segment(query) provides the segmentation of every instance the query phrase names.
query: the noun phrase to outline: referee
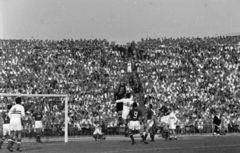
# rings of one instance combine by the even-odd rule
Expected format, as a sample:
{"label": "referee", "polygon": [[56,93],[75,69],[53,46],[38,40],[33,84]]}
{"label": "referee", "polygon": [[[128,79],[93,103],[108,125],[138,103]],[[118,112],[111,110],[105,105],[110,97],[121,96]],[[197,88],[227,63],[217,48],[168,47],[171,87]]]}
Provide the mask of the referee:
{"label": "referee", "polygon": [[35,119],[35,123],[36,135],[36,141],[40,143],[42,143],[41,138],[41,132],[43,127],[42,122],[43,114],[40,107],[38,107],[36,112],[33,114],[33,118]]}

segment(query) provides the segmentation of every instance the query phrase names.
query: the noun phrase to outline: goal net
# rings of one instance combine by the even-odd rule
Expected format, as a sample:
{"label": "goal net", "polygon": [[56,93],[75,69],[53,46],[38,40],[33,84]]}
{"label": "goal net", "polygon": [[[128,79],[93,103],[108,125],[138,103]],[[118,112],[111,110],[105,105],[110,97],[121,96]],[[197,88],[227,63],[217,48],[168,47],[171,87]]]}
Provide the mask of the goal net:
{"label": "goal net", "polygon": [[[14,103],[16,97],[20,97],[23,99],[22,102],[25,109],[26,117],[30,112],[31,111],[35,111],[36,107],[40,105],[42,108],[44,116],[45,116],[48,114],[53,114],[53,112],[57,112],[61,115],[62,113],[62,122],[64,122],[62,131],[64,136],[64,142],[67,143],[68,141],[68,95],[56,94],[12,94],[0,93],[1,101],[0,109],[3,110],[7,108],[3,105],[5,105]],[[63,104],[62,105],[62,110],[57,107],[53,107],[57,105],[57,103]],[[50,127],[51,125],[53,123],[50,123]],[[7,99],[11,99],[10,101]],[[57,109],[58,111],[55,110]]]}

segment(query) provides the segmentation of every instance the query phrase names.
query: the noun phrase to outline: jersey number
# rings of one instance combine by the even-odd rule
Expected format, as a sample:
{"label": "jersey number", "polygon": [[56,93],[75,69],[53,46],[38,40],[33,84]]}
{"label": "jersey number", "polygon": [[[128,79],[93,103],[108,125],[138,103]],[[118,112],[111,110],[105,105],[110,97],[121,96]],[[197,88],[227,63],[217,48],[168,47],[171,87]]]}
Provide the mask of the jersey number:
{"label": "jersey number", "polygon": [[134,111],[134,115],[133,118],[136,119],[138,115],[138,112],[136,111]]}

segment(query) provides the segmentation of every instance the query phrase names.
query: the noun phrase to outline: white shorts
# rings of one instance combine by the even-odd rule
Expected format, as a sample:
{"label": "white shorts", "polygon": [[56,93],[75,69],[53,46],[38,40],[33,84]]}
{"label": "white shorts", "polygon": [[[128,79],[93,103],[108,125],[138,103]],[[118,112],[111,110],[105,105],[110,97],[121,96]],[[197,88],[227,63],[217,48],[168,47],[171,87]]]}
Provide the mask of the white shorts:
{"label": "white shorts", "polygon": [[10,135],[10,128],[9,124],[3,124],[3,136]]}
{"label": "white shorts", "polygon": [[141,128],[142,130],[141,125],[139,121],[130,121],[129,124],[129,129],[132,130],[141,130]]}
{"label": "white shorts", "polygon": [[130,111],[123,111],[122,114],[122,119],[127,119],[129,112]]}
{"label": "white shorts", "polygon": [[176,127],[175,123],[170,123],[169,125],[169,129],[175,130],[176,128]]}
{"label": "white shorts", "polygon": [[11,122],[10,123],[10,131],[19,131],[23,130],[23,127],[21,121],[13,121]]}
{"label": "white shorts", "polygon": [[147,120],[147,124],[150,129],[154,124],[154,121],[152,120]]}
{"label": "white shorts", "polygon": [[35,121],[35,129],[39,128],[43,128],[42,121]]}
{"label": "white shorts", "polygon": [[102,133],[101,128],[96,128],[93,133],[93,135],[99,134],[102,135]]}

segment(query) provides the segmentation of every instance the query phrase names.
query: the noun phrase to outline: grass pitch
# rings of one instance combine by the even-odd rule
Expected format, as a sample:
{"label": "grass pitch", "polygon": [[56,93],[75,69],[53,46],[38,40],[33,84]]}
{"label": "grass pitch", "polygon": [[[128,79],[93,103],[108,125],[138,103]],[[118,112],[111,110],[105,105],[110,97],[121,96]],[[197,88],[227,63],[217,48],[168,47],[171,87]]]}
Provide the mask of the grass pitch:
{"label": "grass pitch", "polygon": [[[233,134],[229,134],[225,136],[218,137],[214,137],[210,134],[200,135],[179,135],[177,140],[173,140],[165,141],[160,137],[156,136],[156,142],[149,142],[149,144],[144,144],[140,142],[140,138],[137,134],[134,139],[138,142],[134,145],[131,145],[131,141],[130,138],[121,136],[110,136],[105,140],[100,140],[96,141],[91,137],[85,137],[69,138],[69,143],[64,143],[62,138],[43,138],[44,143],[37,143],[32,139],[24,139],[22,145],[22,153],[143,153],[147,152],[156,153],[209,153],[240,153],[240,134],[235,133]],[[4,143],[0,152],[2,153],[6,153],[10,152],[6,149],[7,145],[8,144]],[[16,145],[14,147],[14,152],[18,152],[15,149]]]}

